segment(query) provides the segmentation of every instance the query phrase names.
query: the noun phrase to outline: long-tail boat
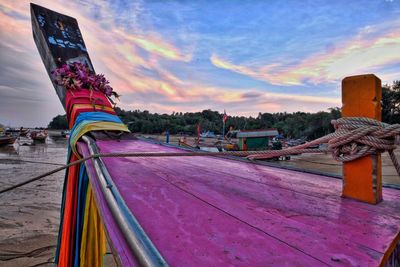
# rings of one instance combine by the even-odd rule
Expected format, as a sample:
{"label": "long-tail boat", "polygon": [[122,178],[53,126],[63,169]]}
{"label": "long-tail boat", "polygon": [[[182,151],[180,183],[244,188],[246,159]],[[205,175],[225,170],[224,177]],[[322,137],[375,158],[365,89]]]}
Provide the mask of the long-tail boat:
{"label": "long-tail boat", "polygon": [[[381,160],[378,156],[369,156],[344,165],[344,180],[323,175],[272,167],[260,162],[232,157],[226,158],[207,156],[196,157],[164,156],[150,157],[156,152],[183,154],[187,151],[171,146],[139,140],[130,134],[115,114],[112,104],[102,92],[78,89],[72,93],[54,81],[52,72],[66,64],[83,63],[94,75],[94,69],[77,23],[74,18],[31,4],[33,36],[45,66],[67,115],[71,131],[69,161],[73,162],[82,157],[115,152],[114,157],[97,156],[69,168],[66,172],[56,261],[59,266],[101,266],[107,239],[118,266],[347,266],[399,266],[400,212],[400,190],[382,188],[379,162],[373,166],[372,160]],[[379,80],[373,75],[345,78],[343,86],[356,86],[360,80],[369,84],[365,90],[379,91]],[[379,97],[364,93],[364,97],[354,97],[357,88],[343,98],[351,96],[358,101],[375,100],[375,107],[379,106]],[[141,156],[131,157],[117,154],[138,152]]]}
{"label": "long-tail boat", "polygon": [[30,131],[30,129],[24,129],[22,126],[19,131],[19,136],[26,137],[24,136],[28,136],[27,135]]}
{"label": "long-tail boat", "polygon": [[48,136],[48,132],[44,130],[32,130],[34,131],[30,131],[27,136],[29,136],[32,140],[36,142],[40,142],[44,143],[46,140]]}
{"label": "long-tail boat", "polygon": [[1,135],[0,133],[0,146],[10,145],[14,143],[15,142],[16,138],[10,135]]}

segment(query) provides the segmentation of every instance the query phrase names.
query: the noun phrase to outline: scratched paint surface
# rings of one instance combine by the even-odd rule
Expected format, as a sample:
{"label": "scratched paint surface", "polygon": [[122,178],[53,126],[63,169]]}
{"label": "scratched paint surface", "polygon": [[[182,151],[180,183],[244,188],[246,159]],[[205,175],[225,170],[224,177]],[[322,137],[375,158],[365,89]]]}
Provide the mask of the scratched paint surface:
{"label": "scratched paint surface", "polygon": [[[120,192],[131,210],[162,254],[171,265],[195,265],[199,266],[220,264],[247,265],[334,265],[378,265],[384,253],[400,229],[400,191],[385,189],[384,194],[385,201],[376,206],[341,198],[341,181],[337,179],[229,160],[210,157],[175,157],[173,158],[106,158],[104,161]],[[179,151],[179,150],[139,141],[97,141],[101,152],[153,151]],[[118,231],[113,228],[121,250],[125,252],[122,235],[118,237]],[[84,145],[80,145],[86,155]]]}
{"label": "scratched paint surface", "polygon": [[82,51],[87,52],[85,45],[83,41],[81,33],[79,28],[75,28],[70,25],[63,22],[59,20],[51,20],[47,21],[45,15],[41,13],[37,15],[37,20],[40,27],[45,28],[45,32],[52,33],[46,38],[49,44],[63,48],[68,48],[77,49]]}

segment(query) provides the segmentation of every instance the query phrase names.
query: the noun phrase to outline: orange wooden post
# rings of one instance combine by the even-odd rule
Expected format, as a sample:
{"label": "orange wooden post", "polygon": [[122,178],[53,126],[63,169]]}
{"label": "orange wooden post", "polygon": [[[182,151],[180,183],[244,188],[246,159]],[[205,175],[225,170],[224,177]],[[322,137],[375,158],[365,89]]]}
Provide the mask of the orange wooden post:
{"label": "orange wooden post", "polygon": [[[343,164],[343,185],[342,196],[347,197],[374,204],[379,203],[382,199],[382,177],[381,156],[379,154],[365,157]],[[342,117],[366,117],[375,119],[381,121],[381,95],[382,93],[381,80],[372,74],[361,75],[348,77],[342,80]]]}

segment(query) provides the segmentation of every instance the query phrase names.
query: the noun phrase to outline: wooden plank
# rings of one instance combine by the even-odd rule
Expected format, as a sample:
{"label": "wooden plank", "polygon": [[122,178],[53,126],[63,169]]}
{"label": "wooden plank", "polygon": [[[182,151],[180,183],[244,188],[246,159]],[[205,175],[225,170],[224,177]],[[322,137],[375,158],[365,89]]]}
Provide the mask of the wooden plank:
{"label": "wooden plank", "polygon": [[65,108],[65,88],[54,83],[51,73],[54,69],[67,63],[76,62],[85,63],[93,72],[94,70],[76,19],[56,12],[35,4],[30,3],[33,37],[47,72],[59,98]]}
{"label": "wooden plank", "polygon": [[[238,162],[233,160],[225,160],[207,157],[202,160],[193,160],[185,162],[186,168],[198,168],[206,170],[210,169],[217,175],[235,175],[269,185],[320,198],[324,200],[330,200],[336,203],[343,201],[340,197],[342,181],[334,178],[312,174],[306,174],[298,172],[291,172],[289,176],[287,170],[280,168],[267,167],[252,163],[241,163],[238,169]],[[351,203],[350,207],[358,209],[369,210],[390,216],[400,218],[400,213],[393,213],[394,210],[400,210],[400,195],[398,190],[390,189],[384,189],[385,197],[388,201],[381,202],[378,209],[366,203],[355,201],[345,203]],[[134,145],[126,144],[126,151],[159,151],[161,146],[144,142],[135,142]],[[180,150],[168,150],[170,149],[162,146],[162,151],[182,151]],[[268,175],[263,175],[262,172],[268,172]],[[118,150],[119,145],[114,148]],[[97,143],[101,144],[101,140]],[[123,152],[122,147],[120,151]]]}
{"label": "wooden plank", "polygon": [[[343,222],[347,222],[348,216],[337,216],[335,206],[324,203],[316,205],[319,201],[311,197],[276,189],[268,186],[252,183],[247,180],[239,179],[234,176],[230,177],[215,175],[212,180],[213,172],[205,173],[198,170],[182,172],[179,176],[173,176],[174,170],[168,165],[141,160],[140,165],[147,163],[143,167],[153,170],[154,175],[163,179],[217,208],[275,238],[285,242],[309,255],[313,255],[318,259],[328,264],[334,264],[330,261],[337,261],[342,264],[356,261],[371,264],[382,255],[369,247],[359,246],[365,243],[367,238],[361,236],[359,232],[349,235],[343,233],[354,228],[354,224],[358,225],[362,224],[361,218],[353,219],[352,224],[342,227]],[[381,238],[374,229],[370,228],[372,233],[369,237],[372,243]],[[326,215],[332,211],[332,216]],[[299,204],[297,208],[293,203]],[[376,245],[376,249],[381,248]]]}
{"label": "wooden plank", "polygon": [[[291,190],[282,190],[282,188],[251,182],[247,179],[243,179],[236,174],[224,175],[213,170],[215,169],[210,168],[199,175],[195,172],[201,169],[193,169],[187,168],[177,180],[185,180],[187,186],[194,184],[197,185],[192,189],[195,190],[199,187],[212,184],[207,190],[204,190],[205,196],[207,191],[211,194],[215,191],[219,191],[219,188],[225,188],[228,194],[232,191],[239,193],[242,187],[247,187],[241,191],[252,191],[251,198],[255,201],[267,201],[268,205],[262,206],[280,206],[276,209],[281,210],[282,214],[286,214],[285,210],[290,210],[290,213],[298,214],[300,216],[318,217],[318,219],[313,221],[308,225],[314,227],[319,227],[319,225],[326,225],[333,229],[339,226],[342,228],[348,227],[348,230],[354,230],[361,223],[376,225],[369,217],[373,213],[353,209],[344,202],[341,206],[342,209],[339,218],[336,213],[338,204],[332,201],[324,201],[311,195],[300,194]],[[155,173],[162,173],[168,177],[174,172],[173,168],[177,163],[173,164],[165,162],[150,162],[149,166],[146,162],[140,162],[140,164],[155,170]],[[399,221],[383,214],[382,216],[375,216],[375,220],[378,218],[385,221],[395,223]],[[345,240],[348,237],[352,238],[355,243],[360,239],[356,235],[360,233],[356,230],[353,237],[353,234],[346,234]],[[374,237],[374,242],[381,237],[386,230],[383,228],[379,235]],[[240,201],[235,201],[240,209],[241,204],[246,203],[245,198]],[[284,201],[283,205],[274,203],[274,200],[278,201],[279,199]],[[214,175],[217,177],[212,181],[207,180]],[[392,231],[388,229],[387,233],[392,237]],[[331,231],[324,233],[329,237]],[[373,248],[378,250],[382,248],[378,246]],[[266,172],[261,171],[261,175],[266,175]],[[365,236],[360,241],[365,243]],[[265,192],[271,192],[269,195],[265,196]],[[363,229],[356,229],[361,231]]]}
{"label": "wooden plank", "polygon": [[[340,195],[342,188],[341,180],[329,177],[312,174],[305,174],[294,172],[289,177],[286,169],[261,166],[253,163],[242,163],[238,169],[236,161],[226,161],[220,162],[219,159],[210,159],[208,158],[200,161],[196,160],[184,163],[190,168],[200,168],[212,170],[217,174],[230,175],[234,175],[260,183],[269,185],[320,198],[324,200],[329,200],[336,203],[341,202]],[[383,192],[387,201],[381,202],[378,209],[364,202],[354,201],[348,206],[352,209],[358,209],[369,210],[397,218],[400,218],[400,213],[393,213],[394,210],[400,210],[400,195],[398,190],[385,188]],[[260,172],[268,171],[268,175],[260,175]],[[223,168],[219,168],[218,165],[223,165]]]}
{"label": "wooden plank", "polygon": [[[325,197],[319,193],[318,183],[314,186],[307,186],[302,193],[296,192],[297,184],[290,185],[290,181],[300,180],[306,181],[311,178],[306,174],[243,163],[230,160],[205,157],[192,159],[188,158],[156,158],[104,159],[111,172],[120,169],[128,170],[128,174],[118,172],[112,173],[120,187],[125,183],[133,183],[124,189],[127,199],[136,194],[136,186],[141,183],[160,183],[164,181],[232,216],[289,245],[330,265],[358,263],[362,265],[377,265],[394,237],[398,234],[400,219],[389,215],[397,210],[387,207],[388,216],[379,212],[381,206],[372,206],[339,197],[341,180],[331,179],[337,183],[331,190],[331,195],[337,199]],[[97,141],[103,152],[134,151],[174,151],[172,149],[137,141],[112,142],[109,146],[107,142]],[[323,186],[328,178],[316,175],[310,175]],[[369,206],[372,210],[354,207],[354,205]],[[325,196],[329,195],[329,188],[325,188]],[[289,177],[289,182],[285,183],[285,177]],[[269,180],[269,184],[258,183]],[[134,199],[138,201],[144,205],[142,200]],[[164,184],[165,191],[169,186]],[[275,172],[282,172],[277,176]],[[146,212],[142,209],[139,213]]]}
{"label": "wooden plank", "polygon": [[[365,157],[343,164],[343,185],[342,196],[355,199],[373,204],[379,203],[382,199],[382,175],[381,156],[378,154]],[[382,92],[381,82],[379,78],[372,74],[364,75],[346,77],[342,82],[342,117],[367,117],[381,121],[381,96]]]}
{"label": "wooden plank", "polygon": [[[108,171],[122,170],[119,182],[126,180],[128,184],[121,192],[126,202],[130,204],[131,209],[151,239],[171,266],[220,266],[224,265],[259,266],[266,266],[278,263],[287,266],[320,266],[324,263],[292,247],[287,244],[268,235],[241,221],[234,218],[228,214],[209,205],[203,201],[189,194],[182,192],[179,188],[159,179],[151,170],[141,169],[139,175],[135,175],[136,168],[132,168],[131,162],[120,158],[118,167],[114,167]],[[104,216],[107,231],[116,232],[110,226],[111,217]],[[129,258],[129,251],[121,250],[119,252],[123,260]],[[84,144],[79,144],[84,156],[89,155]],[[100,204],[100,209],[104,212],[108,206]],[[101,203],[102,194],[98,195]],[[126,266],[131,266],[129,261]],[[119,237],[118,242],[122,242]]]}

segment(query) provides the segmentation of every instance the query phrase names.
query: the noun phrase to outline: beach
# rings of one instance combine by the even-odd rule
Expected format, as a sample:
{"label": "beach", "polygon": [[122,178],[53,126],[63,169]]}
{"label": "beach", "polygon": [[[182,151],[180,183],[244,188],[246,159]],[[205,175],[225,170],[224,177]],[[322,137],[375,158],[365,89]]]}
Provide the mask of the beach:
{"label": "beach", "polygon": [[[54,262],[54,258],[58,232],[61,199],[64,176],[64,170],[39,180],[0,195],[0,266],[34,266],[48,262]],[[4,188],[58,167],[56,164],[65,164],[67,155],[66,139],[58,139],[48,138],[47,144],[37,144],[29,146],[16,144],[0,148],[0,187]],[[32,163],[27,161],[45,162],[54,164]],[[15,159],[23,161],[13,161],[9,159]]]}
{"label": "beach", "polygon": [[[61,199],[65,171],[64,170],[37,181],[0,195],[0,266],[53,266],[58,233]],[[0,185],[2,189],[56,168],[61,164],[65,164],[67,155],[67,139],[53,135],[46,143],[27,146],[20,142],[12,146],[0,147]],[[341,163],[335,162],[329,154],[309,154],[307,155],[292,156],[291,160],[274,162],[272,163],[285,167],[292,167],[312,170],[337,175],[341,175]],[[382,155],[383,175],[383,183],[400,185],[400,179],[390,161],[386,152]],[[114,266],[112,255],[109,251],[105,257],[106,261],[105,266]],[[397,148],[396,154],[400,159],[400,152]],[[179,138],[171,138],[175,141]]]}

